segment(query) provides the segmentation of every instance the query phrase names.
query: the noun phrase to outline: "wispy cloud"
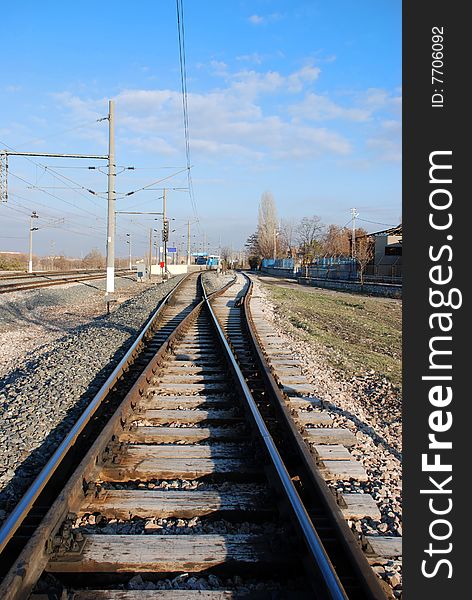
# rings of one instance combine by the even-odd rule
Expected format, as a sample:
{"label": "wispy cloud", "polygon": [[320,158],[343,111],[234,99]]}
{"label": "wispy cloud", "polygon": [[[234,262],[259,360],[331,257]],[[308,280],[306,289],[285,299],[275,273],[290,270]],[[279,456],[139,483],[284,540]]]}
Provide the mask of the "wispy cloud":
{"label": "wispy cloud", "polygon": [[248,21],[254,25],[259,25],[263,23],[264,22],[264,18],[263,17],[256,14],[255,14],[248,17]]}
{"label": "wispy cloud", "polygon": [[[205,65],[222,79],[223,85],[205,92],[188,94],[192,156],[201,161],[225,156],[236,162],[246,163],[252,168],[266,160],[275,159],[305,159],[322,153],[346,157],[353,154],[354,148],[368,155],[374,153],[377,160],[397,161],[400,155],[400,134],[398,112],[401,108],[401,96],[376,87],[341,95],[342,103],[327,93],[316,93],[313,89],[321,74],[320,68],[311,64],[285,74],[278,71],[249,69],[232,72],[226,62],[214,60]],[[179,91],[168,89],[124,89],[115,96],[118,133],[130,148],[164,156],[177,156],[184,153],[184,140],[182,128],[182,99]],[[57,102],[77,120],[99,118],[107,99],[89,99],[64,92],[54,96]],[[300,101],[293,102],[293,94],[301,95]],[[350,123],[350,136],[346,132],[346,122]]]}
{"label": "wispy cloud", "polygon": [[273,13],[263,16],[256,14],[254,14],[248,17],[248,20],[251,24],[256,26],[265,24],[283,19],[283,15],[280,13]]}
{"label": "wispy cloud", "polygon": [[371,150],[375,152],[376,156],[379,160],[391,162],[400,162],[402,157],[401,140],[401,121],[397,120],[386,120],[381,123],[378,132],[373,136],[366,140],[366,146]]}
{"label": "wispy cloud", "polygon": [[4,91],[8,93],[16,93],[22,91],[22,87],[23,86],[10,84],[3,87]]}
{"label": "wispy cloud", "polygon": [[262,57],[259,53],[255,52],[255,53],[236,56],[236,60],[239,61],[248,62],[260,65],[263,61]]}

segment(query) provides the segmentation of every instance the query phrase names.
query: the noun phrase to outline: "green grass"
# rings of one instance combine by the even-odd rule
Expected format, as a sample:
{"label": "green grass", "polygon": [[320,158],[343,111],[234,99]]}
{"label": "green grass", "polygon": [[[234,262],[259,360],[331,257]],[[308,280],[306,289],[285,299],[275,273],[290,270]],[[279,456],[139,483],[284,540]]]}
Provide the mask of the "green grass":
{"label": "green grass", "polygon": [[309,291],[271,285],[264,285],[279,314],[291,324],[299,334],[301,338],[319,345],[331,366],[343,372],[344,376],[361,375],[371,370],[384,377],[401,390],[401,302],[397,301],[356,295],[345,293],[311,289]]}

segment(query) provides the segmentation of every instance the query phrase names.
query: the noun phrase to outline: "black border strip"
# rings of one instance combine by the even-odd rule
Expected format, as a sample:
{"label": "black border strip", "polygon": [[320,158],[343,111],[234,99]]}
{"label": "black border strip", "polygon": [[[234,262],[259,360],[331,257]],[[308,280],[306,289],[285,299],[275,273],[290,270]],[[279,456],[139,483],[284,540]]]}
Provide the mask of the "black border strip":
{"label": "black border strip", "polygon": [[[403,38],[404,130],[403,144],[404,264],[404,488],[404,595],[405,599],[427,598],[431,600],[463,598],[470,586],[468,573],[470,504],[466,485],[471,479],[468,441],[472,434],[469,383],[466,379],[467,344],[469,324],[465,280],[470,278],[470,263],[467,232],[470,196],[466,183],[470,171],[468,141],[470,127],[468,91],[470,69],[467,64],[470,54],[464,3],[432,0],[426,3],[408,2],[403,3]],[[428,449],[430,433],[439,441],[452,443],[452,448]],[[443,468],[450,464],[451,471],[434,471],[422,463],[422,454],[427,454],[426,463],[440,462]],[[430,171],[431,163],[451,166]],[[443,81],[432,81],[432,67],[437,66],[436,76]],[[451,388],[452,400],[440,400],[448,395],[447,387]],[[443,297],[457,308],[440,304]],[[423,379],[423,377],[452,377],[448,379]],[[444,350],[452,354],[433,354],[438,350]],[[444,229],[434,228],[447,223],[452,223]],[[441,331],[440,320],[445,330],[450,325],[450,331]],[[446,316],[433,317],[436,312]]]}

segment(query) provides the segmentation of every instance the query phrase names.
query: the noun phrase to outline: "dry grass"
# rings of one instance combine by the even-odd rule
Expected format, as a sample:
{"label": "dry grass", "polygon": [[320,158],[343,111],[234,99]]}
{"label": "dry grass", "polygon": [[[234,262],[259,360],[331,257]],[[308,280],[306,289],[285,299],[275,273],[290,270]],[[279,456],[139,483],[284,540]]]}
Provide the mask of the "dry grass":
{"label": "dry grass", "polygon": [[317,344],[331,365],[348,377],[364,374],[371,371],[384,377],[395,386],[401,389],[401,348],[402,340],[401,301],[322,290],[298,288],[292,285],[288,287],[263,284],[269,297],[274,302],[279,317],[291,324],[300,338]]}

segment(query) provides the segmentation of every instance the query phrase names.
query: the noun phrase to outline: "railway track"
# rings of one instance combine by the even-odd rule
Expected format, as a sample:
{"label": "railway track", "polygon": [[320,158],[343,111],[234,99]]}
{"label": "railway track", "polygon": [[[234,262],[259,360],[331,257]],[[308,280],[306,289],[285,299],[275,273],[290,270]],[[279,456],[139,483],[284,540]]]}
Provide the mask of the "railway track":
{"label": "railway track", "polygon": [[208,296],[194,274],[182,282],[158,311],[154,321],[99,393],[94,413],[86,418],[76,440],[84,440],[84,449],[72,437],[64,443],[63,455],[70,458],[66,470],[59,454],[54,468],[46,466],[50,481],[23,503],[0,533],[6,559],[11,565],[0,587],[0,596],[5,599],[39,597],[43,591],[56,598],[133,600],[139,598],[235,598],[245,596],[262,598],[379,599],[386,596],[352,535],[288,415],[283,412],[278,389],[261,355],[244,301],[250,283],[240,274],[232,284]]}
{"label": "railway track", "polygon": [[[107,274],[103,271],[97,271],[87,272],[80,271],[74,272],[52,272],[12,275],[0,275],[0,294],[5,293],[48,287],[70,283],[74,283],[105,278]],[[132,273],[126,269],[114,271],[117,276],[123,276]]]}

